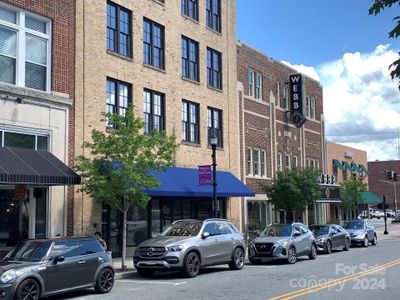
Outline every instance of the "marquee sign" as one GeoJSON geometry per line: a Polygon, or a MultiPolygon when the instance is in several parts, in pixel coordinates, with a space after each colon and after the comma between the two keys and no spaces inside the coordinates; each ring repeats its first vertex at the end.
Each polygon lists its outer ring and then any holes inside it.
{"type": "Polygon", "coordinates": [[[305,124],[306,120],[304,113],[304,101],[305,89],[303,83],[303,78],[302,74],[299,73],[295,74],[289,74],[290,100],[290,120],[295,126],[299,128],[305,124]]]}

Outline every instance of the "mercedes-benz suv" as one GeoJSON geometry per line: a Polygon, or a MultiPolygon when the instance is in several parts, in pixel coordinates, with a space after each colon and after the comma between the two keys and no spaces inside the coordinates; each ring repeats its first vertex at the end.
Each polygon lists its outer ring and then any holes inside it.
{"type": "Polygon", "coordinates": [[[174,222],[158,237],[153,238],[143,242],[136,248],[133,259],[135,268],[140,276],[151,276],[155,271],[170,270],[180,270],[186,277],[196,277],[202,267],[223,264],[228,264],[231,269],[236,270],[242,269],[244,264],[245,250],[245,244],[243,238],[234,224],[224,219],[208,219],[203,221],[197,220],[179,220],[174,222]]]}
{"type": "Polygon", "coordinates": [[[78,238],[52,239],[29,240],[22,241],[13,248],[0,263],[0,300],[20,300],[24,299],[35,300],[40,298],[75,290],[93,287],[99,293],[106,293],[112,290],[114,279],[114,271],[112,265],[111,254],[105,251],[99,242],[96,237],[82,237],[78,238]]]}
{"type": "Polygon", "coordinates": [[[257,264],[265,260],[277,259],[286,260],[289,264],[294,264],[299,256],[307,255],[311,259],[316,259],[317,253],[316,241],[312,233],[304,224],[298,223],[291,224],[276,224],[270,225],[263,231],[261,235],[249,243],[248,254],[249,261],[253,264],[257,264]]]}

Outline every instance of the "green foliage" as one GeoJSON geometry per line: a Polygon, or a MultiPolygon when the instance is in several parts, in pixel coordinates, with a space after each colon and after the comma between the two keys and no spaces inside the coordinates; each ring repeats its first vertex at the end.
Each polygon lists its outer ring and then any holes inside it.
{"type": "Polygon", "coordinates": [[[270,185],[263,185],[262,188],[275,207],[275,209],[283,209],[289,212],[300,212],[305,211],[306,207],[314,203],[320,195],[320,187],[317,181],[318,173],[315,169],[308,167],[303,169],[299,168],[295,168],[284,172],[278,172],[270,185]]]}
{"type": "Polygon", "coordinates": [[[123,212],[133,206],[144,207],[149,199],[144,189],[159,186],[157,178],[147,173],[151,169],[163,171],[163,166],[172,165],[177,147],[174,136],[168,136],[165,132],[159,133],[155,131],[148,135],[143,133],[143,122],[133,114],[133,108],[129,107],[124,116],[103,113],[103,116],[114,129],[107,133],[92,129],[92,142],[86,141],[81,146],[91,152],[88,156],[77,156],[76,161],[76,169],[82,177],[82,190],[98,201],[103,202],[123,212]]]}
{"type": "Polygon", "coordinates": [[[354,178],[352,177],[341,183],[341,198],[342,202],[340,204],[341,208],[346,211],[350,211],[357,208],[362,199],[362,193],[367,191],[367,184],[363,182],[360,178],[354,178]]]}
{"type": "Polygon", "coordinates": [[[251,218],[250,218],[248,223],[248,227],[250,231],[260,231],[264,229],[260,220],[259,219],[251,218]]]}
{"type": "MultiPolygon", "coordinates": [[[[394,4],[400,5],[400,0],[375,0],[375,1],[369,10],[369,14],[377,15],[378,14],[386,8],[391,8],[394,4]]],[[[389,67],[390,73],[392,80],[395,79],[399,80],[398,85],[399,90],[400,88],[400,51],[399,53],[399,59],[395,60],[389,67]]],[[[389,32],[389,37],[392,38],[398,38],[400,35],[400,16],[393,17],[393,21],[396,22],[396,26],[389,32]]]]}

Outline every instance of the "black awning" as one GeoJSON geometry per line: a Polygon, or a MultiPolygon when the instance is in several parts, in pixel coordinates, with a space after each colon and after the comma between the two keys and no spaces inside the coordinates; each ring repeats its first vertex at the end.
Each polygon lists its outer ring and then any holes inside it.
{"type": "Polygon", "coordinates": [[[0,184],[17,184],[40,185],[71,185],[80,183],[80,176],[52,154],[50,152],[19,148],[4,147],[0,147],[0,184]]]}

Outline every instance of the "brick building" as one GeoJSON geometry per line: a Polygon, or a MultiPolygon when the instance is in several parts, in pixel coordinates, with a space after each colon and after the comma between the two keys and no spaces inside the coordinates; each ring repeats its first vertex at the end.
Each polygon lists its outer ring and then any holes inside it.
{"type": "Polygon", "coordinates": [[[73,149],[68,149],[68,143],[74,140],[74,105],[75,21],[75,1],[63,0],[58,1],[46,0],[31,1],[15,0],[5,0],[0,3],[0,156],[1,163],[0,178],[0,246],[11,246],[17,241],[23,238],[40,238],[67,235],[67,218],[71,216],[73,188],[66,185],[80,182],[79,178],[65,164],[72,163],[73,149]]]}
{"type": "MultiPolygon", "coordinates": [[[[211,164],[211,150],[209,139],[211,132],[215,132],[218,138],[217,161],[218,171],[225,170],[229,176],[239,173],[238,148],[238,106],[236,100],[236,56],[235,1],[208,0],[204,1],[121,0],[103,1],[82,1],[77,4],[77,32],[75,150],[76,155],[88,153],[81,146],[83,141],[91,139],[91,129],[106,130],[107,124],[101,121],[101,112],[123,113],[129,104],[133,104],[136,115],[144,117],[145,131],[164,130],[170,134],[175,134],[180,145],[176,155],[176,169],[167,170],[169,176],[182,181],[183,173],[191,175],[182,182],[199,182],[192,176],[197,176],[197,166],[211,164]]],[[[128,247],[136,246],[139,242],[157,232],[174,220],[181,218],[204,218],[212,216],[211,186],[206,189],[209,194],[201,196],[196,192],[189,194],[192,187],[185,187],[188,193],[180,197],[173,197],[170,190],[163,191],[164,198],[149,194],[152,198],[145,210],[136,209],[129,213],[128,232],[128,247]]],[[[102,231],[113,251],[118,252],[120,244],[120,219],[118,215],[76,190],[75,195],[73,229],[74,234],[92,234],[103,223],[102,231]]],[[[224,184],[221,180],[218,184],[217,193],[221,214],[242,227],[242,208],[239,198],[220,194],[224,184]]]]}
{"type": "Polygon", "coordinates": [[[387,204],[389,205],[389,209],[398,210],[400,209],[399,199],[400,191],[399,180],[395,181],[391,180],[389,182],[386,175],[386,171],[393,171],[397,174],[400,174],[400,160],[393,160],[391,161],[372,161],[368,162],[368,176],[369,190],[375,194],[379,197],[385,195],[387,204]]]}
{"type": "MultiPolygon", "coordinates": [[[[327,173],[335,176],[335,181],[339,184],[343,182],[351,176],[354,176],[361,179],[368,184],[370,180],[370,175],[367,160],[367,152],[362,150],[328,141],[326,146],[327,152],[327,173]]],[[[326,213],[329,219],[340,219],[342,213],[335,203],[331,203],[327,208],[326,213]]]]}
{"type": "MultiPolygon", "coordinates": [[[[241,180],[257,193],[255,197],[246,198],[247,208],[247,217],[250,223],[255,220],[260,221],[262,227],[272,222],[278,222],[283,219],[285,212],[274,212],[265,195],[260,188],[260,183],[269,182],[277,172],[293,167],[312,166],[323,171],[325,166],[324,120],[323,115],[323,95],[320,83],[306,76],[303,77],[306,94],[304,101],[307,120],[303,126],[298,128],[291,123],[287,117],[290,105],[289,101],[288,82],[289,74],[298,72],[286,65],[238,41],[237,45],[239,114],[240,128],[240,150],[241,180]]],[[[318,220],[322,204],[317,204],[315,210],[311,209],[304,222],[318,220]]]]}

